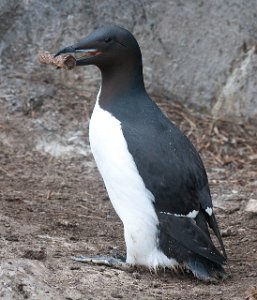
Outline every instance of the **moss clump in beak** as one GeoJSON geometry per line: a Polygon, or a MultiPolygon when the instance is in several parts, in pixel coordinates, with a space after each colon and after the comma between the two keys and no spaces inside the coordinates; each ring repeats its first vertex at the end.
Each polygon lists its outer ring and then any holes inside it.
{"type": "Polygon", "coordinates": [[[55,57],[48,52],[44,51],[40,51],[38,55],[38,61],[42,64],[48,64],[58,67],[56,68],[61,68],[69,70],[75,68],[76,64],[76,60],[74,56],[70,55],[62,55],[55,57]]]}

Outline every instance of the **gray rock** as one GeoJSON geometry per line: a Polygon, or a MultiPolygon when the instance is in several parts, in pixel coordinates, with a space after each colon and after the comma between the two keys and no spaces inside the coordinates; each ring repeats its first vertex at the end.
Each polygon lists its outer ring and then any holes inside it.
{"type": "Polygon", "coordinates": [[[249,202],[248,200],[247,204],[245,208],[245,211],[252,213],[253,213],[257,214],[257,199],[249,199],[249,202]]]}
{"type": "Polygon", "coordinates": [[[238,117],[249,116],[253,117],[253,116],[257,115],[257,108],[256,104],[257,94],[257,78],[256,74],[257,68],[257,47],[254,45],[248,50],[245,49],[246,52],[231,73],[222,89],[212,110],[213,115],[216,117],[225,116],[238,117]]]}
{"type": "Polygon", "coordinates": [[[257,115],[257,97],[256,77],[257,57],[256,53],[257,23],[257,6],[255,0],[243,1],[239,0],[227,1],[206,1],[198,0],[194,1],[172,0],[157,1],[149,0],[123,0],[53,1],[1,0],[0,5],[0,69],[4,79],[0,83],[1,90],[5,90],[1,99],[7,104],[12,95],[7,89],[15,90],[20,96],[18,101],[27,102],[34,90],[39,91],[37,97],[43,94],[51,85],[64,84],[96,94],[96,86],[99,82],[99,73],[93,68],[81,68],[74,71],[55,71],[47,66],[40,66],[37,62],[37,54],[40,49],[48,50],[54,53],[59,48],[73,43],[86,35],[95,28],[107,23],[114,22],[131,30],[137,38],[141,46],[143,52],[147,89],[154,95],[171,99],[179,99],[192,106],[205,110],[212,111],[215,117],[226,116],[253,117],[257,115]]]}

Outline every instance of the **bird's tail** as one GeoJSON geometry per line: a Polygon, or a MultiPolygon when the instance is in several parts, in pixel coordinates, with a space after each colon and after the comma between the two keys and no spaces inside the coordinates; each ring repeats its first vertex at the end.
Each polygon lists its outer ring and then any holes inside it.
{"type": "Polygon", "coordinates": [[[159,214],[160,228],[160,247],[166,256],[174,258],[183,266],[189,269],[198,278],[205,281],[211,281],[226,278],[226,273],[223,267],[226,262],[226,258],[219,252],[212,242],[209,236],[200,228],[196,224],[194,220],[186,217],[178,217],[161,213],[159,214]]]}
{"type": "Polygon", "coordinates": [[[223,265],[213,262],[200,255],[195,254],[191,253],[193,254],[185,260],[184,265],[187,269],[191,270],[194,275],[198,278],[204,281],[215,281],[220,279],[224,279],[227,277],[227,273],[225,271],[223,267],[223,265]]]}

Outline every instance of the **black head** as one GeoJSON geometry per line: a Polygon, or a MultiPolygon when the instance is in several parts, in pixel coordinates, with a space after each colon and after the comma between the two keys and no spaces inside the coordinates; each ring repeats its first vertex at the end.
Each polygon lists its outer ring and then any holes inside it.
{"type": "Polygon", "coordinates": [[[108,69],[118,66],[125,65],[137,64],[141,63],[141,52],[138,44],[136,40],[131,33],[127,30],[118,26],[114,25],[109,25],[96,30],[87,37],[83,39],[77,43],[71,46],[61,49],[55,56],[65,53],[75,53],[80,56],[76,60],[76,66],[87,65],[94,65],[98,66],[101,70],[108,69]]]}

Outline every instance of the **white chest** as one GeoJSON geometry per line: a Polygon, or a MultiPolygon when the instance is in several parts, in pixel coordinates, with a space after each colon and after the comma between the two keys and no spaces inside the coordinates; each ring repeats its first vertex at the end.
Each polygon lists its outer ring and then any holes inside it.
{"type": "Polygon", "coordinates": [[[102,176],[112,203],[117,213],[124,223],[135,217],[138,213],[143,212],[151,216],[157,223],[157,218],[153,206],[154,196],[147,190],[134,162],[132,155],[129,153],[126,141],[122,131],[120,121],[110,114],[109,112],[102,109],[97,102],[94,109],[90,122],[89,129],[89,137],[91,149],[100,172],[102,176]]]}
{"type": "Polygon", "coordinates": [[[157,229],[158,219],[153,206],[154,197],[150,191],[146,189],[143,181],[138,172],[137,168],[131,155],[128,150],[127,144],[123,135],[120,122],[108,112],[102,109],[99,105],[97,100],[91,119],[89,129],[89,137],[92,152],[99,170],[102,176],[111,201],[117,213],[121,219],[124,225],[124,231],[127,250],[127,262],[133,264],[141,264],[151,266],[155,266],[161,263],[163,266],[164,262],[157,262],[160,260],[159,256],[166,261],[169,259],[157,250],[157,229]]]}

